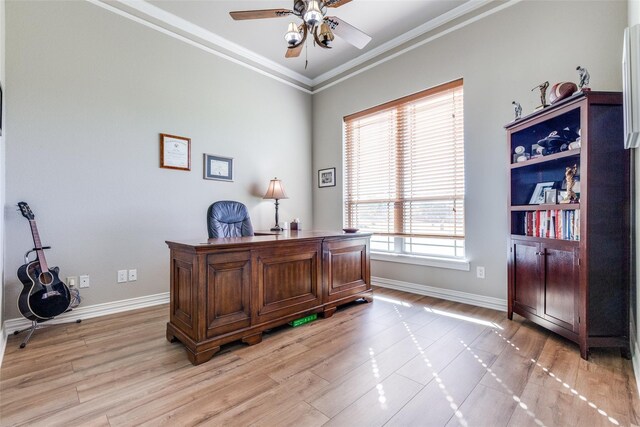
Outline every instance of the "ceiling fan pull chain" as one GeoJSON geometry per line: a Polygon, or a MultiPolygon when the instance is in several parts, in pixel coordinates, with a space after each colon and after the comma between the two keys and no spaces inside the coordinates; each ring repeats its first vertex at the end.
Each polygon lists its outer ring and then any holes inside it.
{"type": "Polygon", "coordinates": [[[305,44],[305,70],[307,69],[308,63],[308,44],[305,44]]]}

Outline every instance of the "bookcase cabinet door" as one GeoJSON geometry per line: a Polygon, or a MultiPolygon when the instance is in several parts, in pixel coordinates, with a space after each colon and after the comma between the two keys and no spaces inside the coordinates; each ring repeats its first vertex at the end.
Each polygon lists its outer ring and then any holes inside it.
{"type": "Polygon", "coordinates": [[[574,332],[578,333],[578,316],[579,286],[579,263],[578,249],[567,242],[559,241],[552,241],[541,244],[541,252],[544,258],[544,315],[545,319],[559,326],[574,332]]]}
{"type": "Polygon", "coordinates": [[[519,313],[527,312],[538,316],[542,299],[542,292],[541,257],[538,255],[540,251],[540,244],[536,242],[532,242],[524,240],[512,240],[511,263],[511,275],[512,281],[511,286],[513,306],[513,310],[519,313]]]}

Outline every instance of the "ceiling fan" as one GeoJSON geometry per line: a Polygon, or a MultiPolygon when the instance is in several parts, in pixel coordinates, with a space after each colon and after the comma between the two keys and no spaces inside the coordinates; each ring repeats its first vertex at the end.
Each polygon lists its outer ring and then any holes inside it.
{"type": "Polygon", "coordinates": [[[298,57],[309,34],[313,36],[316,45],[329,50],[334,39],[334,34],[347,42],[360,49],[364,48],[371,40],[370,36],[335,16],[326,16],[327,8],[336,8],[350,2],[352,0],[294,0],[293,10],[285,9],[273,9],[238,11],[229,12],[233,20],[245,20],[283,17],[291,15],[297,16],[303,21],[298,24],[291,22],[284,37],[288,45],[285,58],[298,57]]]}

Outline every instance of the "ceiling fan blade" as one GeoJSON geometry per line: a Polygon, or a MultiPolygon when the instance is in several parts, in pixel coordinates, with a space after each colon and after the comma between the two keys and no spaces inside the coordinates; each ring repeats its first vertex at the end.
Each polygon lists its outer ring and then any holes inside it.
{"type": "Polygon", "coordinates": [[[360,30],[337,17],[333,16],[329,16],[324,19],[330,27],[333,33],[359,49],[363,48],[373,39],[368,35],[360,30]]]}
{"type": "Polygon", "coordinates": [[[327,7],[335,8],[339,7],[345,4],[350,2],[352,0],[328,0],[324,2],[327,7]]]}
{"type": "Polygon", "coordinates": [[[285,58],[289,58],[298,57],[303,49],[304,45],[305,44],[301,43],[299,45],[292,47],[287,48],[286,55],[285,53],[285,58]]]}
{"type": "Polygon", "coordinates": [[[293,11],[286,9],[266,9],[262,10],[257,10],[235,11],[230,12],[230,16],[235,20],[263,19],[266,18],[276,18],[291,15],[293,11]]]}

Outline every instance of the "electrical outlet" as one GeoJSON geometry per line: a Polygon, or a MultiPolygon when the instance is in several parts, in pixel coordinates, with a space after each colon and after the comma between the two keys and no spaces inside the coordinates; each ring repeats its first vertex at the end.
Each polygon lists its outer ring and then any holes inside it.
{"type": "Polygon", "coordinates": [[[118,270],[117,277],[117,281],[118,283],[122,283],[127,282],[127,270],[118,270]]]}
{"type": "Polygon", "coordinates": [[[478,266],[477,269],[477,278],[484,279],[485,277],[485,267],[483,266],[478,266]]]}
{"type": "Polygon", "coordinates": [[[132,269],[128,270],[128,281],[136,281],[137,279],[137,269],[132,269]]]}
{"type": "Polygon", "coordinates": [[[79,284],[80,288],[86,288],[90,287],[90,279],[89,275],[80,275],[79,278],[79,284]]]}
{"type": "Polygon", "coordinates": [[[66,283],[69,288],[76,288],[78,285],[78,280],[77,276],[66,277],[66,283]]]}

